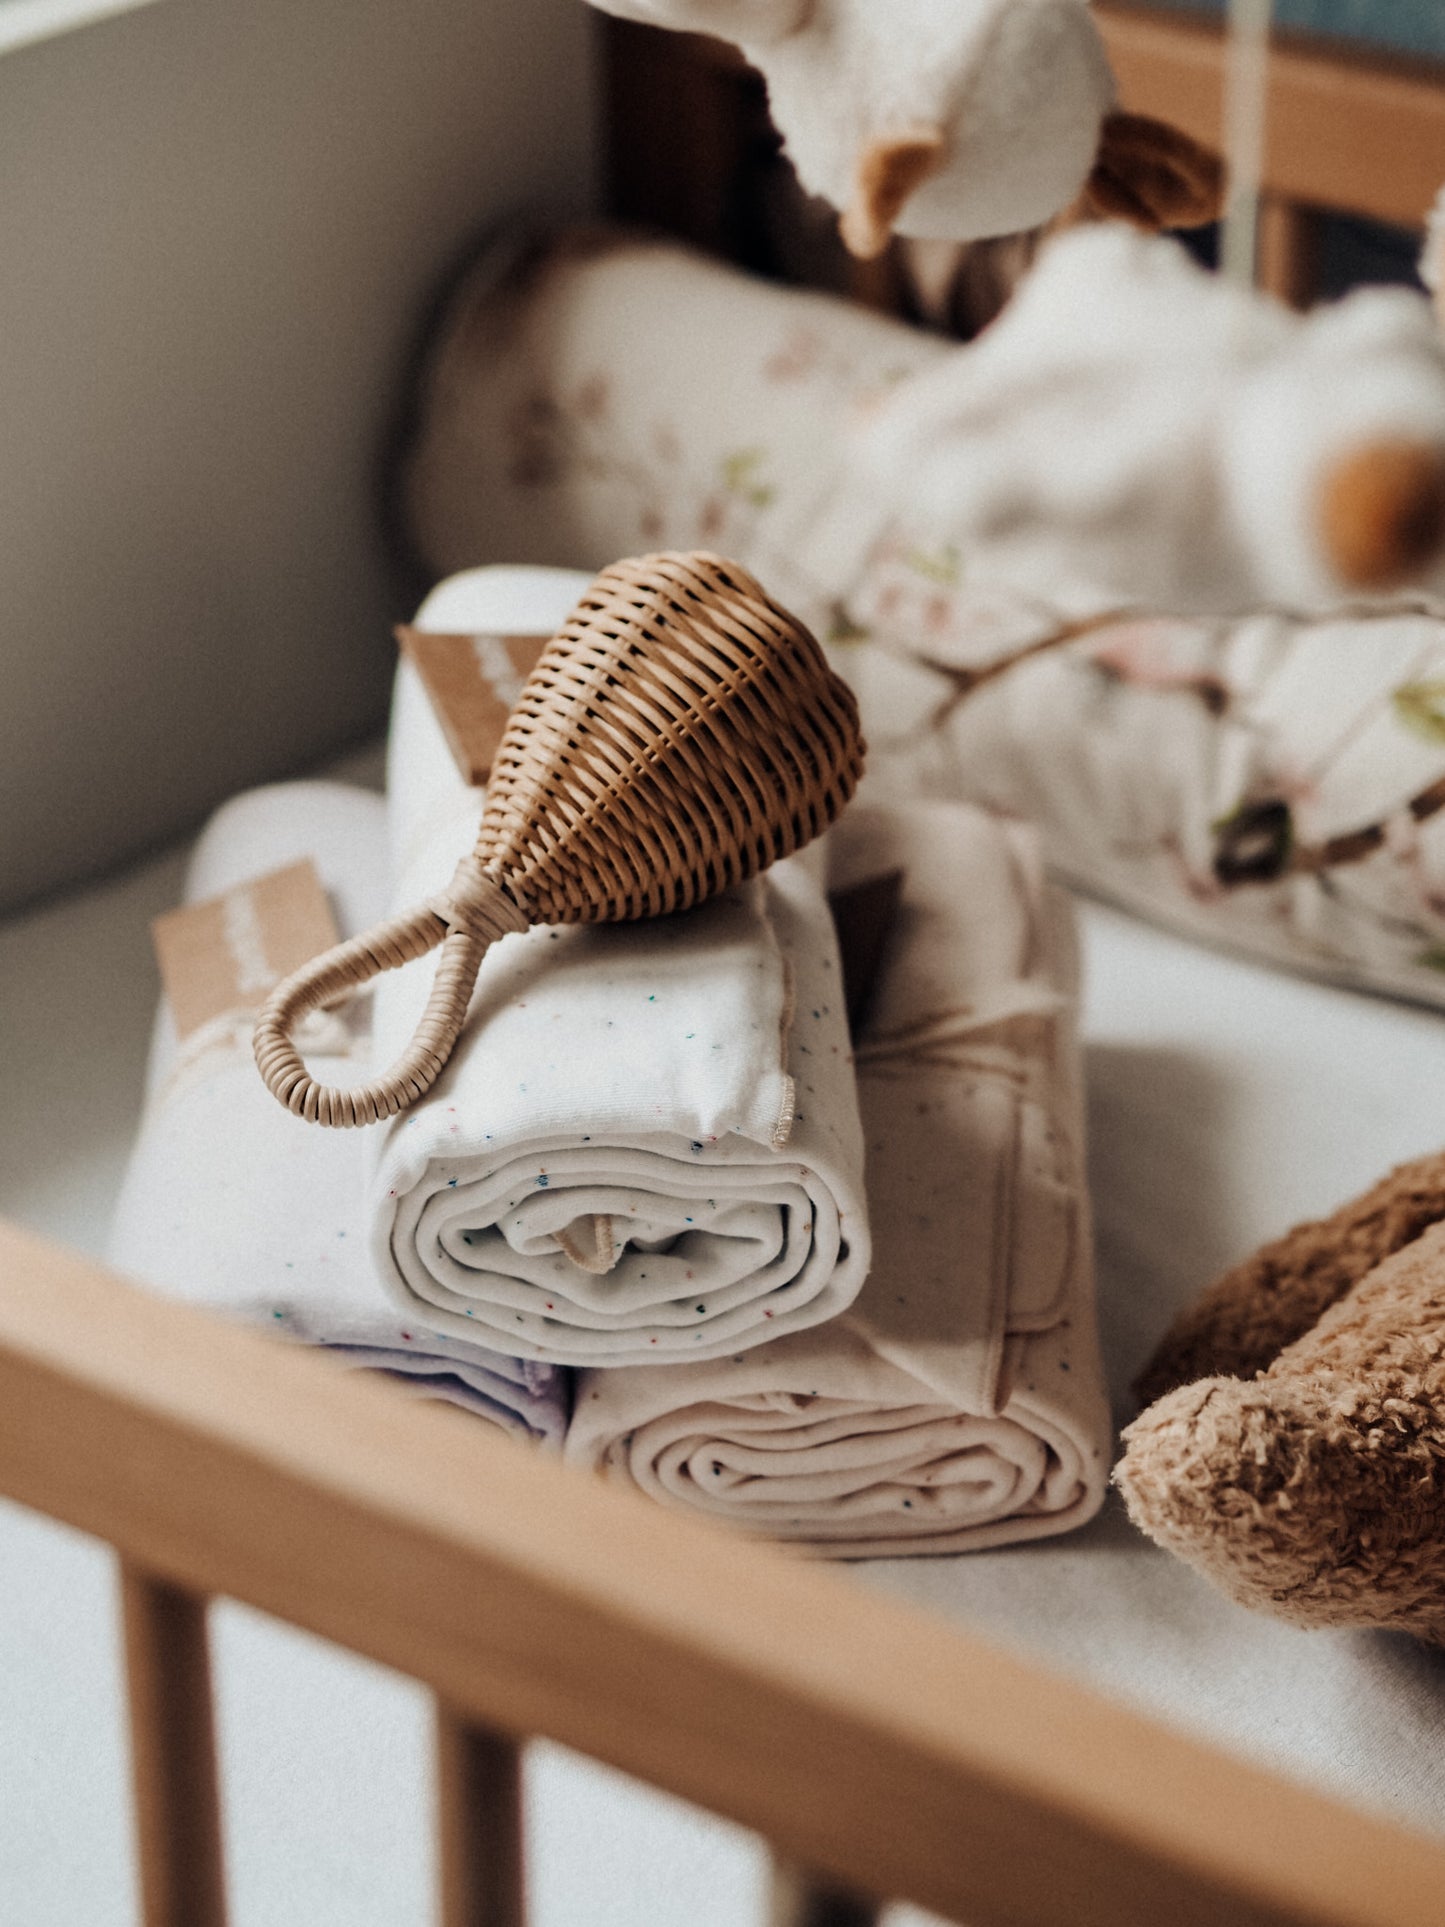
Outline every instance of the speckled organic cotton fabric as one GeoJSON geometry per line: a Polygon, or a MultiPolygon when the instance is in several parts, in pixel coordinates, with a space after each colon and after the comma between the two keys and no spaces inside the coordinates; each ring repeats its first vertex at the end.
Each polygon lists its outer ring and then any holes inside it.
{"type": "MultiPolygon", "coordinates": [[[[361,1223],[364,1149],[360,1132],[318,1130],[293,1117],[265,1091],[251,1057],[249,1013],[218,1019],[179,1045],[165,1005],[157,1017],[147,1083],[147,1109],[127,1170],[107,1249],[111,1263],[162,1292],[325,1350],[351,1365],[383,1371],[417,1394],[451,1403],[521,1438],[559,1444],[568,1409],[568,1374],[506,1356],[398,1313],[372,1273],[361,1223]]],[[[379,797],[334,783],[302,782],[272,786],[233,798],[214,818],[197,845],[187,880],[186,900],[200,902],[304,856],[313,859],[344,934],[373,922],[384,908],[387,872],[384,811],[379,797]]],[[[341,1021],[333,1017],[310,1058],[321,1076],[347,1083],[365,1073],[365,1002],[341,1021]]]]}
{"type": "MultiPolygon", "coordinates": [[[[684,915],[620,925],[542,927],[501,940],[484,959],[466,1028],[448,1065],[426,1098],[368,1133],[371,1246],[382,1281],[402,1310],[438,1329],[550,1363],[616,1365],[719,1358],[821,1322],[848,1308],[867,1272],[869,1257],[859,1118],[834,930],[816,861],[803,856],[684,915]]],[[[437,893],[474,840],[482,796],[460,779],[410,664],[402,664],[391,728],[388,803],[398,906],[437,893]]],[[[442,588],[421,610],[417,625],[465,635],[554,628],[574,598],[575,582],[533,578],[538,594],[518,594],[528,574],[481,570],[442,588]]],[[[426,969],[388,974],[376,987],[375,1062],[388,1063],[413,1031],[430,981],[426,969]]]]}
{"type": "Polygon", "coordinates": [[[1034,834],[959,806],[853,809],[829,836],[830,867],[842,882],[902,867],[904,897],[857,1053],[875,1267],[852,1309],[827,1325],[706,1365],[581,1372],[566,1453],[660,1500],[836,1558],[955,1552],[1063,1532],[1093,1516],[1104,1494],[1111,1432],[1095,1331],[1089,1225],[1083,1175],[1072,928],[1064,904],[1044,887],[1034,834]]]}

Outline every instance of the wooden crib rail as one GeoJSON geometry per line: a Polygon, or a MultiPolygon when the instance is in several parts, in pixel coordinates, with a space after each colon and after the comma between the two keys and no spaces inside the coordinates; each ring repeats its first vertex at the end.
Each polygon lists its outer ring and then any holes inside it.
{"type": "Polygon", "coordinates": [[[445,1922],[521,1927],[516,1742],[542,1733],[763,1833],[790,1863],[819,1870],[819,1878],[778,1882],[777,1919],[796,1924],[868,1920],[863,1893],[907,1898],[974,1927],[1375,1927],[1440,1918],[1445,1851],[1189,1742],[832,1573],[670,1515],[317,1358],[140,1293],[88,1261],[0,1223],[0,1492],[113,1543],[122,1558],[149,1922],[206,1927],[222,1918],[204,1643],[196,1601],[227,1594],[419,1679],[438,1695],[445,1922]]]}

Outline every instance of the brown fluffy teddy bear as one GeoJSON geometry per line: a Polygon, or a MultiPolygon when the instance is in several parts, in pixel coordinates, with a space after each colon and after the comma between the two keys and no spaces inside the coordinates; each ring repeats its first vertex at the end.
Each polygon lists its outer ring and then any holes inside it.
{"type": "Polygon", "coordinates": [[[1136,1523],[1160,1544],[1199,1569],[1238,1601],[1302,1626],[1381,1627],[1445,1645],[1445,1159],[1445,1152],[1407,1164],[1326,1220],[1299,1226],[1223,1277],[1171,1327],[1137,1385],[1148,1407],[1125,1433],[1126,1452],[1114,1475],[1136,1523]]]}

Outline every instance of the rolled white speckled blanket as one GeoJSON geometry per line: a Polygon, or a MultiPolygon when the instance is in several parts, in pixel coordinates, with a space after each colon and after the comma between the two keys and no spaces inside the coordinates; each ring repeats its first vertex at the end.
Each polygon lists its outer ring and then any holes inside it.
{"type": "Polygon", "coordinates": [[[566,1453],[660,1500],[825,1556],[860,1558],[955,1552],[1063,1532],[1093,1516],[1105,1492],[1111,1431],[1095,1328],[1077,1048],[1072,1017],[1075,965],[1067,907],[1043,887],[1032,832],[947,805],[852,811],[830,836],[830,858],[842,882],[903,867],[904,898],[857,1054],[876,1264],[853,1309],[826,1326],[702,1366],[580,1373],[566,1453]]]}
{"type": "MultiPolygon", "coordinates": [[[[869,1266],[861,1138],[833,928],[824,894],[807,860],[794,859],[684,915],[627,924],[537,928],[494,945],[483,964],[467,1027],[444,1073],[423,1100],[368,1133],[372,1241],[376,1263],[397,1304],[427,1325],[557,1363],[637,1364],[653,1358],[715,1359],[828,1319],[852,1303],[869,1266]]],[[[439,889],[474,841],[482,793],[464,785],[409,663],[400,672],[390,752],[389,833],[399,860],[396,901],[412,903],[439,889]]],[[[466,637],[553,630],[575,599],[575,577],[485,570],[442,586],[421,610],[417,627],[466,637]]],[[[380,1063],[411,1033],[430,982],[425,967],[383,977],[376,990],[375,1041],[380,1063]]]]}
{"type": "MultiPolygon", "coordinates": [[[[130,1162],[109,1239],[108,1256],[115,1265],[165,1294],[325,1349],[355,1366],[387,1372],[416,1393],[453,1404],[518,1436],[559,1444],[567,1420],[568,1374],[513,1358],[399,1315],[372,1274],[362,1226],[364,1148],[360,1134],[309,1129],[270,1099],[251,1060],[251,1014],[217,1019],[179,1044],[165,1005],[157,1018],[147,1082],[147,1110],[130,1162]]],[[[184,892],[188,902],[202,902],[303,857],[312,857],[344,933],[367,926],[384,910],[387,873],[384,809],[379,797],[338,785],[313,782],[277,785],[238,796],[217,814],[197,844],[184,892]]],[[[365,1011],[362,1006],[328,1023],[327,1049],[314,1057],[326,1075],[354,1080],[366,1056],[365,1011]]]]}

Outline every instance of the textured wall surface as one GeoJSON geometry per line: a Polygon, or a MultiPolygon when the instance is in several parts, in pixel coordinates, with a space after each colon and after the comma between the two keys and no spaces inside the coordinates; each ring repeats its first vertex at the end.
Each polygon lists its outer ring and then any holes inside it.
{"type": "Polygon", "coordinates": [[[377,533],[375,459],[428,294],[471,232],[514,208],[589,206],[593,144],[588,53],[592,15],[572,0],[161,0],[145,7],[0,56],[0,911],[98,872],[174,834],[237,786],[291,770],[380,723],[392,652],[387,625],[398,611],[377,533]]]}

